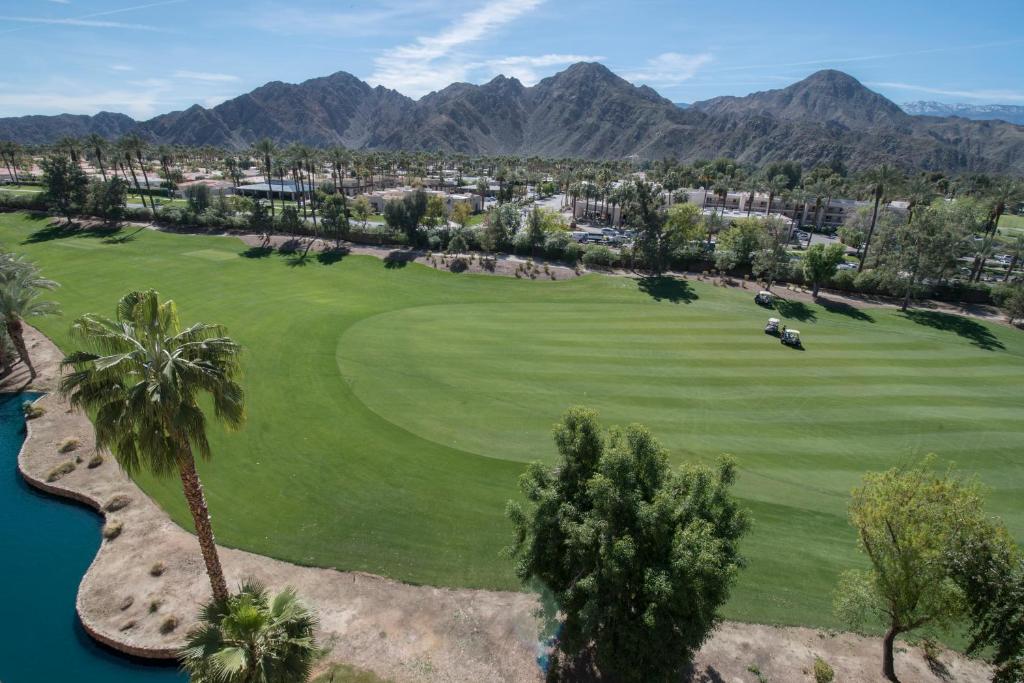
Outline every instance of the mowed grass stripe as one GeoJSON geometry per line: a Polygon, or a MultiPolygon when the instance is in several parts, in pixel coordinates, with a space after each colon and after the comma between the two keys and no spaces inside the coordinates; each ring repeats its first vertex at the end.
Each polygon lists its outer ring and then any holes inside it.
{"type": "MultiPolygon", "coordinates": [[[[330,265],[281,257],[241,258],[245,246],[231,239],[142,232],[118,244],[92,237],[50,238],[43,222],[10,213],[0,217],[0,244],[25,252],[65,285],[57,293],[66,315],[38,323],[66,349],[69,318],[87,310],[109,314],[124,290],[152,286],[178,301],[185,319],[224,323],[245,348],[245,382],[250,420],[239,434],[211,433],[215,460],[200,465],[220,541],[291,561],[374,572],[425,584],[520,589],[501,550],[511,535],[502,511],[527,460],[553,460],[550,428],[570,403],[594,405],[607,423],[647,422],[671,451],[673,460],[713,461],[722,452],[734,453],[742,472],[736,490],[752,513],[755,527],[743,546],[749,561],[726,612],[732,618],[833,627],[831,589],[840,569],[862,563],[844,512],[849,492],[863,474],[932,450],[974,472],[992,489],[992,507],[1024,538],[1024,428],[1010,416],[1023,407],[1024,345],[1017,331],[953,319],[908,318],[890,310],[862,310],[856,318],[812,305],[789,305],[783,322],[804,332],[806,352],[791,351],[760,331],[769,312],[752,304],[752,290],[725,290],[694,281],[678,287],[692,302],[654,301],[628,279],[591,276],[557,283],[452,274],[414,265],[388,270],[377,258],[350,256],[330,265]],[[58,248],[72,239],[89,250],[58,248]],[[217,262],[189,254],[216,252],[217,262]]],[[[139,482],[181,525],[190,523],[177,482],[140,477],[139,482]]]]}

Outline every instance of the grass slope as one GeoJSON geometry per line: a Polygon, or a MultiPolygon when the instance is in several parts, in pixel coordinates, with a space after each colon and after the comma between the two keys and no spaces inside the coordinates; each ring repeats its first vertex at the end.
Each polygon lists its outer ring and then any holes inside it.
{"type": "MultiPolygon", "coordinates": [[[[518,588],[502,549],[511,534],[502,512],[526,460],[554,458],[549,428],[572,403],[594,406],[607,423],[647,422],[677,460],[711,460],[728,451],[741,465],[737,491],[754,515],[755,528],[743,547],[749,561],[726,611],[729,618],[832,627],[831,592],[840,569],[861,563],[845,514],[848,492],[865,473],[932,451],[976,473],[992,488],[991,505],[1024,538],[1024,412],[1024,336],[1013,330],[937,313],[783,304],[781,318],[803,332],[807,351],[791,351],[760,332],[767,313],[752,303],[750,290],[725,290],[694,281],[641,287],[632,279],[592,276],[558,283],[451,274],[420,266],[392,267],[373,257],[347,256],[339,260],[265,255],[226,238],[161,234],[150,231],[72,235],[20,214],[0,214],[0,244],[27,253],[64,286],[57,294],[66,315],[37,323],[65,349],[70,318],[87,310],[111,314],[117,297],[132,288],[154,287],[178,302],[185,320],[219,321],[244,345],[249,421],[239,434],[212,433],[215,459],[201,467],[220,542],[296,562],[374,572],[413,582],[495,588],[518,588]]],[[[183,527],[190,521],[176,480],[139,482],[183,527]]]]}

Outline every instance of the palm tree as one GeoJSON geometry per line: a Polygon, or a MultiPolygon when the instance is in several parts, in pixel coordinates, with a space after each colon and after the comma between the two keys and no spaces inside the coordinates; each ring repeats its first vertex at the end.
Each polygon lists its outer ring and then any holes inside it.
{"type": "Polygon", "coordinates": [[[298,599],[294,590],[289,588],[273,598],[261,583],[250,579],[241,585],[239,593],[222,600],[213,599],[201,608],[199,625],[189,632],[186,644],[180,652],[182,666],[194,683],[297,683],[309,680],[313,661],[321,654],[313,636],[319,621],[298,599]]]}
{"type": "Polygon", "coordinates": [[[1008,205],[1011,205],[1024,199],[1024,184],[1017,180],[1010,178],[1002,178],[994,185],[988,193],[991,206],[986,232],[995,233],[999,222],[1008,205]]]}
{"type": "Polygon", "coordinates": [[[274,195],[272,185],[272,179],[274,167],[273,162],[273,158],[277,151],[273,142],[268,138],[263,138],[254,145],[253,149],[253,153],[262,163],[264,175],[268,188],[271,206],[271,217],[275,216],[274,195]]]}
{"type": "Polygon", "coordinates": [[[85,143],[90,151],[92,152],[104,181],[107,181],[107,175],[104,160],[107,148],[107,141],[100,135],[93,133],[86,138],[85,143]]]}
{"type": "Polygon", "coordinates": [[[887,191],[893,190],[903,179],[902,174],[895,168],[887,164],[883,164],[866,172],[863,178],[863,182],[874,197],[874,202],[871,221],[860,257],[858,272],[862,272],[867,256],[871,240],[876,226],[880,204],[887,191]]]}
{"type": "Polygon", "coordinates": [[[915,207],[928,206],[937,195],[935,187],[929,180],[922,175],[918,175],[909,180],[904,188],[904,194],[908,204],[908,224],[913,221],[915,207]]]}
{"type": "Polygon", "coordinates": [[[1004,276],[1003,281],[1008,282],[1014,269],[1020,261],[1022,254],[1024,254],[1024,235],[1019,235],[1015,242],[1011,259],[1004,276]]]}
{"type": "Polygon", "coordinates": [[[130,292],[118,302],[115,320],[89,313],[77,319],[71,327],[72,336],[82,342],[85,350],[72,353],[61,364],[72,369],[62,378],[61,391],[74,407],[94,415],[97,447],[110,447],[122,467],[130,474],[145,469],[160,477],[177,472],[191,513],[215,601],[228,599],[228,591],[217,551],[205,496],[195,465],[194,452],[207,459],[212,455],[206,434],[206,417],[197,402],[201,392],[210,395],[215,417],[231,429],[240,426],[244,419],[244,396],[237,380],[241,347],[225,335],[223,327],[198,322],[182,330],[174,301],[160,301],[157,291],[130,292]]]}
{"type": "Polygon", "coordinates": [[[787,189],[788,183],[787,178],[781,174],[773,177],[765,183],[765,188],[768,193],[768,199],[765,212],[766,217],[770,215],[772,205],[774,198],[782,193],[787,189]]]}
{"type": "Polygon", "coordinates": [[[19,158],[21,154],[21,147],[16,142],[8,140],[0,141],[0,156],[7,167],[9,176],[16,185],[20,183],[17,172],[17,166],[19,158]]]}
{"type": "Polygon", "coordinates": [[[130,170],[134,186],[141,199],[144,209],[146,206],[146,200],[143,194],[135,172],[133,163],[134,151],[134,142],[130,136],[126,136],[118,142],[118,150],[121,156],[122,170],[125,162],[130,170]]]}
{"type": "MultiPolygon", "coordinates": [[[[42,277],[38,268],[21,257],[3,253],[0,257],[0,313],[7,333],[19,357],[30,372],[30,376],[33,380],[37,375],[24,340],[23,322],[25,318],[55,314],[59,312],[58,304],[38,298],[44,290],[52,290],[59,286],[56,282],[42,277]]],[[[9,368],[9,361],[5,354],[0,364],[5,375],[9,368]]]]}

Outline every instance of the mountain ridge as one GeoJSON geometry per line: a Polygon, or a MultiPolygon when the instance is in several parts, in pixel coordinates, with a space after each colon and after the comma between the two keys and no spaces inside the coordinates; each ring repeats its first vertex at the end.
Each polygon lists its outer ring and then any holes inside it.
{"type": "Polygon", "coordinates": [[[154,142],[241,149],[266,136],[282,144],[295,142],[321,147],[340,145],[353,149],[432,150],[473,154],[652,160],[668,156],[685,161],[727,156],[749,164],[795,159],[808,166],[839,163],[855,169],[884,162],[942,172],[1024,172],[1024,128],[1010,123],[912,115],[842,71],[822,70],[786,87],[738,97],[720,97],[680,107],[647,86],[632,84],[597,62],[579,62],[528,87],[514,78],[499,75],[484,84],[454,83],[415,100],[383,86],[373,86],[344,71],[291,84],[275,80],[210,108],[198,105],[137,122],[122,114],[35,116],[0,119],[0,137],[35,144],[94,133],[113,138],[133,131],[154,142]]]}

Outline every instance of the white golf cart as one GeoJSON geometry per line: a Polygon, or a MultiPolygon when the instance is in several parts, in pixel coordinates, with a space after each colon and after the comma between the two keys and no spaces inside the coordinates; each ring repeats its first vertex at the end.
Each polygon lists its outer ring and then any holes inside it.
{"type": "Polygon", "coordinates": [[[799,331],[794,329],[786,329],[782,334],[780,338],[780,342],[785,345],[795,348],[802,348],[802,345],[799,331]]]}
{"type": "Polygon", "coordinates": [[[776,318],[769,318],[765,327],[764,332],[771,335],[778,336],[780,324],[780,320],[776,318]]]}
{"type": "Polygon", "coordinates": [[[773,305],[774,297],[772,293],[768,291],[762,290],[755,297],[755,302],[759,305],[770,307],[773,305]]]}

